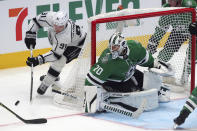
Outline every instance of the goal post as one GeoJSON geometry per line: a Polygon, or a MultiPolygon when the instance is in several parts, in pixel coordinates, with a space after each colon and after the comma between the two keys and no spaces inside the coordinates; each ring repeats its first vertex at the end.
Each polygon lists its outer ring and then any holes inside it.
{"type": "MultiPolygon", "coordinates": [[[[164,8],[156,9],[158,8],[152,9],[140,9],[139,8],[139,12],[146,12],[144,13],[134,14],[134,15],[131,13],[131,15],[126,15],[127,13],[129,14],[130,10],[134,10],[132,12],[138,9],[128,9],[121,11],[123,12],[119,14],[122,16],[111,17],[99,18],[100,19],[93,18],[91,19],[96,19],[91,21],[91,39],[92,47],[91,64],[93,65],[96,61],[96,50],[97,42],[96,37],[97,39],[96,29],[96,25],[101,23],[105,23],[119,21],[136,19],[152,17],[163,16],[167,15],[184,13],[188,13],[190,12],[192,17],[190,23],[193,22],[195,22],[196,17],[196,13],[195,9],[191,8],[174,8],[168,7],[170,8],[164,8]],[[123,15],[124,13],[125,15],[123,15]],[[148,12],[149,11],[151,12],[148,12]]],[[[196,39],[195,35],[192,35],[191,38],[191,68],[192,72],[191,75],[191,86],[190,93],[195,87],[195,55],[196,43],[196,39]]],[[[94,16],[97,17],[99,16],[94,16]]],[[[188,28],[187,29],[188,31],[188,28]]]]}
{"type": "MultiPolygon", "coordinates": [[[[196,38],[194,35],[190,35],[188,29],[190,23],[195,21],[196,15],[195,9],[191,8],[184,8],[182,7],[178,8],[170,7],[168,8],[160,8],[138,9],[125,9],[118,11],[107,13],[100,14],[92,17],[88,19],[88,34],[84,45],[77,60],[75,62],[69,74],[68,75],[68,79],[66,79],[61,90],[62,91],[76,97],[70,98],[69,95],[61,95],[57,94],[54,98],[54,102],[62,106],[62,105],[78,107],[83,107],[84,101],[84,90],[86,74],[87,74],[91,66],[91,65],[95,64],[102,51],[108,47],[108,41],[110,37],[116,30],[117,26],[117,22],[125,22],[122,32],[126,40],[134,40],[139,41],[146,49],[151,37],[158,29],[158,22],[161,17],[165,16],[177,24],[178,23],[183,23],[183,25],[180,24],[176,25],[176,29],[175,36],[174,35],[175,40],[169,42],[169,38],[174,30],[173,31],[173,26],[169,24],[169,27],[167,28],[162,27],[159,31],[165,30],[165,36],[156,35],[156,39],[159,39],[158,45],[156,51],[153,55],[156,59],[160,55],[165,58],[165,57],[169,57],[168,62],[174,67],[175,71],[175,78],[174,76],[175,83],[171,84],[183,88],[188,88],[191,92],[195,86],[195,60],[196,38]],[[182,77],[186,78],[186,82],[181,84],[182,77]],[[165,45],[167,42],[170,46],[166,48],[165,45]],[[184,39],[183,43],[180,43],[180,40],[184,39]],[[184,29],[180,31],[179,28],[181,28],[184,27],[184,29]],[[175,46],[171,50],[171,45],[175,46]],[[181,32],[182,36],[177,34],[181,32]],[[74,101],[72,98],[74,98],[77,97],[74,101]]],[[[168,23],[168,19],[162,23],[168,23]]]]}

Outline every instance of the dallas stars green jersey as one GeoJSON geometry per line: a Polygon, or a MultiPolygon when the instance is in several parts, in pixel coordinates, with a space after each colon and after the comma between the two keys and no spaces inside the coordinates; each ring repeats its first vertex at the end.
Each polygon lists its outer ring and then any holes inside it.
{"type": "Polygon", "coordinates": [[[197,87],[195,87],[193,91],[192,92],[192,93],[187,100],[184,105],[180,113],[180,116],[182,114],[186,114],[183,112],[188,112],[188,115],[184,116],[185,118],[182,119],[186,119],[189,115],[191,113],[197,108],[197,87]]]}
{"type": "Polygon", "coordinates": [[[128,58],[125,60],[120,58],[112,59],[112,54],[111,54],[109,49],[108,48],[103,51],[97,63],[91,67],[90,72],[87,74],[86,85],[95,85],[99,87],[101,87],[103,83],[109,80],[118,82],[125,81],[131,78],[133,75],[137,65],[143,66],[146,67],[153,67],[154,60],[151,54],[146,51],[146,50],[140,43],[133,40],[132,40],[127,41],[127,42],[129,50],[128,58]]]}
{"type": "MultiPolygon", "coordinates": [[[[187,13],[181,13],[179,14],[175,14],[163,16],[162,15],[159,19],[158,25],[155,29],[155,33],[152,35],[151,40],[153,43],[157,43],[158,44],[159,42],[163,37],[167,31],[170,27],[171,26],[174,31],[177,31],[177,36],[178,34],[178,33],[185,34],[189,34],[188,27],[189,29],[189,25],[192,21],[191,22],[192,17],[191,14],[187,13]]],[[[183,0],[181,6],[184,7],[189,7],[196,8],[196,1],[194,0],[183,0]]],[[[167,3],[162,6],[164,7],[170,7],[169,3],[167,3]]]]}

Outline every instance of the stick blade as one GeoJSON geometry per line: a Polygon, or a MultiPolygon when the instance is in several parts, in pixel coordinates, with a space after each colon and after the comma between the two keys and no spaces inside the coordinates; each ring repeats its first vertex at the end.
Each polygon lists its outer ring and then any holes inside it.
{"type": "Polygon", "coordinates": [[[23,121],[27,124],[40,124],[47,123],[47,119],[43,118],[39,118],[41,119],[35,119],[29,120],[25,120],[23,121]]]}

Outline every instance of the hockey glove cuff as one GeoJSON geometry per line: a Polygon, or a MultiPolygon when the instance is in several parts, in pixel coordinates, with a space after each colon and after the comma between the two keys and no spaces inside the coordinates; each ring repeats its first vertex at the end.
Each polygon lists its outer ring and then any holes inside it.
{"type": "Polygon", "coordinates": [[[153,68],[149,68],[149,71],[157,74],[161,76],[169,77],[170,76],[174,76],[174,72],[175,74],[173,67],[172,69],[172,65],[169,63],[167,63],[157,60],[158,59],[154,60],[154,64],[153,68]]]}
{"type": "Polygon", "coordinates": [[[163,67],[168,69],[172,69],[172,65],[170,63],[166,63],[156,59],[155,61],[154,59],[154,67],[152,68],[156,68],[159,69],[163,68],[163,67]]]}
{"type": "Polygon", "coordinates": [[[25,42],[27,48],[28,48],[29,50],[31,45],[34,50],[36,43],[36,32],[27,31],[26,33],[25,42]]]}
{"type": "Polygon", "coordinates": [[[33,68],[34,67],[38,65],[44,64],[45,62],[44,57],[41,55],[37,56],[39,57],[31,57],[33,58],[29,57],[27,59],[26,64],[31,67],[32,63],[33,64],[33,68]]]}
{"type": "Polygon", "coordinates": [[[161,67],[160,60],[159,62],[156,58],[154,61],[153,69],[154,68],[160,69],[161,67]]]}

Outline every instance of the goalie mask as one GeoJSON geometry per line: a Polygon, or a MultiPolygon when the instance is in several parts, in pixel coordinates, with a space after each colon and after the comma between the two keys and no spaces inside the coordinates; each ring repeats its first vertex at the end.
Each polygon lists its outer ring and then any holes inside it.
{"type": "Polygon", "coordinates": [[[114,33],[111,37],[109,41],[109,48],[112,55],[112,59],[114,59],[118,58],[118,57],[122,59],[126,59],[128,58],[129,50],[127,43],[123,36],[122,37],[121,33],[117,32],[118,33],[114,33]]]}

